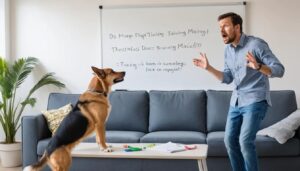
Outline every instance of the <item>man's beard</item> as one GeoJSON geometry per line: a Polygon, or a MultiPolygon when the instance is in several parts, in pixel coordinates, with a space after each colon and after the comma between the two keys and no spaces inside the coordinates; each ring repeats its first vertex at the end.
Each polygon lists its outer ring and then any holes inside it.
{"type": "Polygon", "coordinates": [[[225,44],[229,44],[233,42],[234,42],[234,41],[236,38],[236,34],[233,33],[231,37],[230,38],[228,34],[225,35],[228,37],[228,40],[224,41],[225,44]]]}

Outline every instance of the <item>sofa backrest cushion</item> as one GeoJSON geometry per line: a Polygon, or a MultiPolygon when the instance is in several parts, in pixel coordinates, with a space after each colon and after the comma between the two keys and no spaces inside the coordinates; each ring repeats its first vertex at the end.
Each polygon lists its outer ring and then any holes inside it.
{"type": "Polygon", "coordinates": [[[148,92],[144,91],[114,91],[110,93],[109,97],[111,105],[111,110],[110,115],[106,124],[107,130],[118,130],[133,131],[148,132],[149,114],[149,97],[148,92]]]}
{"type": "Polygon", "coordinates": [[[78,94],[72,94],[56,93],[50,93],[49,97],[48,98],[48,103],[47,110],[56,109],[61,107],[65,105],[70,103],[74,106],[77,102],[80,95],[78,94]]]}
{"type": "Polygon", "coordinates": [[[227,115],[229,108],[230,100],[232,92],[230,91],[221,91],[213,90],[209,90],[205,93],[207,93],[207,130],[208,132],[217,131],[224,131],[227,117],[227,115]]]}
{"type": "Polygon", "coordinates": [[[170,131],[174,130],[187,131],[196,131],[205,132],[206,124],[206,95],[205,91],[199,90],[181,90],[177,91],[149,91],[150,103],[149,130],[149,132],[160,131],[170,131]]]}
{"type": "Polygon", "coordinates": [[[263,121],[262,120],[261,128],[264,128],[274,124],[275,123],[283,119],[289,115],[296,110],[297,110],[297,105],[295,92],[292,90],[280,90],[276,91],[271,91],[271,96],[272,106],[270,107],[269,108],[267,113],[263,121]]]}
{"type": "MultiPolygon", "coordinates": [[[[226,91],[208,90],[207,93],[207,132],[218,131],[224,131],[225,129],[226,121],[229,108],[230,100],[232,91],[226,91]]],[[[290,114],[297,109],[297,104],[296,99],[295,92],[291,90],[279,90],[277,91],[271,91],[270,94],[271,96],[272,106],[268,108],[267,114],[261,124],[260,128],[264,128],[269,126],[281,120],[286,117],[290,114]]]]}

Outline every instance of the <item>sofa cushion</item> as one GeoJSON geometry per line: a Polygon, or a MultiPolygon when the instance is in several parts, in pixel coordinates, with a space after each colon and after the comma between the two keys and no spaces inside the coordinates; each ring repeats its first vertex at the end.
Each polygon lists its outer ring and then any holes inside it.
{"type": "MultiPolygon", "coordinates": [[[[105,127],[109,130],[120,130],[135,131],[148,132],[149,101],[148,93],[145,91],[114,91],[110,93],[109,98],[112,108],[108,120],[105,127]]],[[[80,94],[73,94],[55,93],[51,93],[49,96],[47,109],[55,109],[65,105],[69,103],[73,104],[73,107],[77,102],[80,94]]]]}
{"type": "Polygon", "coordinates": [[[209,147],[208,150],[208,156],[216,156],[220,157],[227,156],[227,151],[224,142],[224,132],[222,131],[218,131],[214,132],[211,132],[207,134],[207,143],[209,147]]]}
{"type": "MultiPolygon", "coordinates": [[[[256,146],[258,154],[258,156],[263,157],[272,156],[270,157],[291,156],[296,156],[300,154],[300,140],[296,138],[293,138],[288,141],[284,144],[280,144],[274,139],[269,137],[261,136],[257,136],[256,141],[256,146]]],[[[209,147],[208,150],[208,156],[221,157],[227,156],[227,153],[226,148],[224,142],[224,134],[223,130],[218,132],[214,132],[208,133],[207,138],[207,143],[209,147]]]]}
{"type": "Polygon", "coordinates": [[[232,92],[230,91],[221,91],[213,90],[209,90],[205,93],[207,93],[207,130],[208,132],[217,131],[224,131],[226,123],[227,115],[229,108],[230,100],[232,92]]]}
{"type": "Polygon", "coordinates": [[[45,138],[47,139],[43,139],[38,142],[37,147],[37,154],[39,155],[43,155],[46,148],[51,138],[45,138]]]}
{"type": "MultiPolygon", "coordinates": [[[[230,102],[231,95],[232,91],[230,91],[207,90],[207,128],[208,132],[221,131],[225,130],[226,121],[230,102]]],[[[270,93],[272,104],[272,106],[268,108],[267,114],[261,124],[260,128],[264,128],[269,126],[281,120],[290,114],[297,109],[297,104],[296,99],[295,92],[291,90],[281,90],[277,91],[271,91],[270,93]]]]}
{"type": "Polygon", "coordinates": [[[198,143],[201,144],[206,143],[206,136],[204,133],[192,131],[160,131],[156,132],[152,132],[147,134],[140,139],[141,143],[166,143],[170,141],[173,142],[177,143],[192,144],[198,143]]]}
{"type": "Polygon", "coordinates": [[[257,135],[268,136],[276,139],[280,144],[284,144],[287,140],[293,137],[294,137],[296,129],[298,129],[300,125],[300,111],[299,109],[295,111],[287,117],[272,125],[268,127],[258,131],[257,135]]]}
{"type": "Polygon", "coordinates": [[[48,99],[48,103],[47,110],[60,108],[61,107],[65,105],[71,103],[74,107],[77,102],[80,95],[78,94],[72,94],[56,93],[50,93],[48,99]]]}
{"type": "MultiPolygon", "coordinates": [[[[139,142],[141,137],[145,135],[146,134],[142,132],[132,131],[106,131],[106,142],[109,143],[137,143],[139,142]]],[[[96,142],[95,136],[93,136],[85,139],[84,142],[96,142]]]]}
{"type": "Polygon", "coordinates": [[[141,137],[142,137],[146,134],[142,132],[132,131],[106,131],[106,139],[108,143],[136,143],[140,142],[141,137]]]}
{"type": "Polygon", "coordinates": [[[111,110],[106,126],[107,130],[114,130],[131,131],[148,132],[148,128],[149,106],[149,99],[147,91],[114,91],[110,93],[109,98],[111,105],[111,110]]]}
{"type": "Polygon", "coordinates": [[[275,157],[282,156],[299,156],[300,154],[300,140],[297,138],[292,138],[288,140],[285,144],[279,144],[275,139],[268,137],[258,135],[257,138],[256,143],[259,157],[260,156],[268,156],[272,157],[277,156],[275,157]]]}
{"type": "Polygon", "coordinates": [[[262,120],[261,128],[265,128],[283,119],[289,115],[293,112],[298,109],[297,105],[295,92],[291,90],[281,90],[279,91],[271,91],[271,96],[272,106],[269,108],[267,113],[263,121],[262,120]]]}
{"type": "Polygon", "coordinates": [[[150,105],[149,128],[149,132],[160,131],[194,131],[205,132],[206,110],[206,95],[205,91],[197,90],[183,90],[179,91],[150,91],[149,95],[150,99],[150,105]]]}
{"type": "Polygon", "coordinates": [[[57,109],[53,109],[46,111],[42,111],[43,116],[44,116],[47,121],[48,127],[49,129],[52,133],[52,135],[55,134],[56,131],[59,126],[64,118],[70,113],[72,109],[72,105],[70,104],[68,104],[64,106],[57,109]]]}

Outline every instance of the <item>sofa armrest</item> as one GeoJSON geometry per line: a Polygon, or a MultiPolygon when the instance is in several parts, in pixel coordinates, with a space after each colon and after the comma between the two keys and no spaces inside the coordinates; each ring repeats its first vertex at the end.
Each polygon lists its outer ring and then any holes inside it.
{"type": "Polygon", "coordinates": [[[26,116],[22,117],[22,149],[23,167],[34,163],[38,160],[37,149],[37,145],[39,140],[46,138],[51,136],[51,133],[47,125],[47,123],[43,115],[39,114],[40,115],[32,116],[26,116]]]}

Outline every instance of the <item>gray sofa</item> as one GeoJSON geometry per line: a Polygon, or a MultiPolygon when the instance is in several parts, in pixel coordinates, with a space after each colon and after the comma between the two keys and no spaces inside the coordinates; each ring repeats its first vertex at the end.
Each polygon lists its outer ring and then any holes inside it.
{"type": "MultiPolygon", "coordinates": [[[[138,142],[147,143],[164,143],[170,141],[174,142],[191,144],[196,143],[208,143],[208,155],[207,162],[209,171],[230,171],[231,169],[223,140],[227,114],[231,93],[230,91],[200,90],[182,90],[180,91],[115,91],[110,94],[110,101],[112,105],[111,113],[106,125],[107,131],[107,142],[116,143],[134,143],[138,142]]],[[[197,162],[192,160],[170,160],[126,159],[74,158],[71,169],[75,171],[85,170],[94,171],[98,170],[105,171],[114,171],[118,170],[131,171],[198,171],[197,162]]],[[[280,171],[284,170],[295,171],[300,171],[300,131],[298,130],[296,135],[284,144],[280,144],[273,138],[261,136],[257,136],[257,149],[259,157],[260,171],[280,171]]],[[[24,167],[37,161],[42,154],[48,142],[51,135],[43,115],[35,115],[33,116],[23,116],[22,121],[23,165],[24,167]]],[[[261,128],[267,127],[286,117],[297,109],[295,92],[290,90],[271,91],[272,105],[262,123],[261,128]]],[[[49,95],[48,104],[48,109],[53,109],[58,108],[70,102],[75,104],[78,98],[79,94],[67,94],[53,93],[49,95]]],[[[87,142],[95,142],[95,138],[93,137],[86,139],[87,142]]]]}

